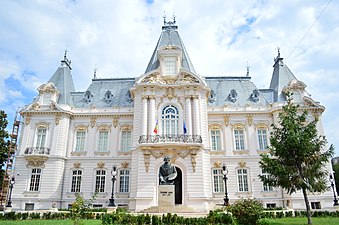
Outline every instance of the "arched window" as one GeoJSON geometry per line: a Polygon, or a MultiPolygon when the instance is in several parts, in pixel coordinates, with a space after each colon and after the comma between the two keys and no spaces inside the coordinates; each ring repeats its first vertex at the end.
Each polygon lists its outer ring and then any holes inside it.
{"type": "Polygon", "coordinates": [[[177,135],[178,133],[178,125],[179,115],[178,110],[175,106],[171,105],[165,106],[162,112],[162,134],[167,135],[177,135]]]}

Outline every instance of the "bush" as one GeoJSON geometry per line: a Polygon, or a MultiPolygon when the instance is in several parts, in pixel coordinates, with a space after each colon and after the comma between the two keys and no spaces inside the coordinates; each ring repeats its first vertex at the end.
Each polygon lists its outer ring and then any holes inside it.
{"type": "Polygon", "coordinates": [[[254,199],[242,199],[237,201],[231,206],[230,207],[230,212],[231,210],[233,216],[236,218],[238,225],[255,225],[259,224],[259,221],[263,214],[263,207],[261,203],[258,200],[254,199]]]}
{"type": "Polygon", "coordinates": [[[232,215],[231,214],[227,212],[225,213],[224,211],[220,210],[216,210],[214,211],[210,211],[207,217],[207,222],[211,224],[233,224],[233,222],[232,215]]]}

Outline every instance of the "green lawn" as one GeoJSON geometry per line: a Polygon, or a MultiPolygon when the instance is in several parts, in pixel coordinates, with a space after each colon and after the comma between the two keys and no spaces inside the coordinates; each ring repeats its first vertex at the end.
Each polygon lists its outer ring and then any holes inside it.
{"type": "MultiPolygon", "coordinates": [[[[22,221],[0,221],[0,224],[3,225],[73,225],[73,221],[71,220],[24,220],[22,221]]],[[[84,220],[85,223],[83,224],[88,225],[101,225],[101,220],[84,220]]]]}
{"type": "MultiPolygon", "coordinates": [[[[73,225],[73,221],[71,220],[26,220],[22,221],[0,221],[0,225],[73,225]]],[[[307,225],[307,218],[305,217],[300,217],[296,218],[292,218],[272,219],[266,219],[269,225],[307,225]]],[[[324,218],[312,218],[313,225],[338,225],[339,223],[339,217],[328,217],[324,218]]],[[[85,224],[86,225],[101,225],[101,220],[84,220],[85,224]]]]}
{"type": "MultiPolygon", "coordinates": [[[[272,219],[266,219],[267,222],[271,225],[306,225],[307,223],[307,218],[305,217],[298,217],[294,218],[290,218],[272,219]]],[[[339,223],[339,217],[326,217],[322,218],[318,217],[314,217],[313,219],[312,217],[312,224],[315,225],[338,225],[339,223]]]]}

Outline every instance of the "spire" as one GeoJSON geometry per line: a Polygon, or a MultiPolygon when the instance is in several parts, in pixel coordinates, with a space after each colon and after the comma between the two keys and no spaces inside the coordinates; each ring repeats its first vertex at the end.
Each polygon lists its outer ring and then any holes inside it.
{"type": "Polygon", "coordinates": [[[275,102],[285,101],[285,97],[282,91],[285,86],[289,85],[289,83],[293,80],[297,80],[293,73],[290,70],[283,62],[283,58],[280,55],[280,48],[278,48],[278,54],[276,58],[274,58],[274,64],[273,66],[274,68],[271,80],[270,87],[273,91],[274,99],[275,102]]]}
{"type": "Polygon", "coordinates": [[[160,64],[159,62],[158,55],[158,51],[170,45],[182,51],[182,58],[181,65],[180,65],[183,69],[193,73],[196,73],[194,69],[193,65],[189,57],[182,40],[178,32],[178,27],[176,24],[176,19],[174,15],[171,22],[166,20],[166,16],[164,16],[164,24],[162,27],[162,31],[159,39],[150,60],[145,72],[145,74],[149,72],[158,68],[160,64]]]}
{"type": "Polygon", "coordinates": [[[71,68],[70,66],[71,62],[72,61],[67,58],[67,50],[65,50],[65,52],[63,60],[61,60],[61,64],[54,74],[48,82],[49,83],[50,82],[54,84],[60,93],[60,96],[57,103],[60,104],[70,104],[71,100],[70,99],[70,93],[75,91],[74,83],[73,80],[71,72],[71,68]]]}
{"type": "Polygon", "coordinates": [[[97,79],[97,75],[96,77],[97,73],[97,69],[98,71],[97,66],[95,66],[94,70],[93,79],[97,79]]]}
{"type": "Polygon", "coordinates": [[[247,71],[246,75],[248,78],[249,75],[249,71],[250,67],[247,61],[247,67],[246,65],[247,71]]]}

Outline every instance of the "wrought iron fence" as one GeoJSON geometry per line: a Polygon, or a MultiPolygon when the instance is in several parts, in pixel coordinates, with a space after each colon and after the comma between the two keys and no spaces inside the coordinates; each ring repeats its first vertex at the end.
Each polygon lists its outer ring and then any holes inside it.
{"type": "Polygon", "coordinates": [[[46,147],[27,147],[25,150],[24,154],[35,155],[49,155],[50,151],[50,148],[46,147]]]}
{"type": "Polygon", "coordinates": [[[179,135],[172,135],[166,134],[168,135],[141,135],[138,142],[139,144],[148,143],[174,143],[202,143],[202,140],[201,135],[183,135],[185,134],[179,135]]]}

